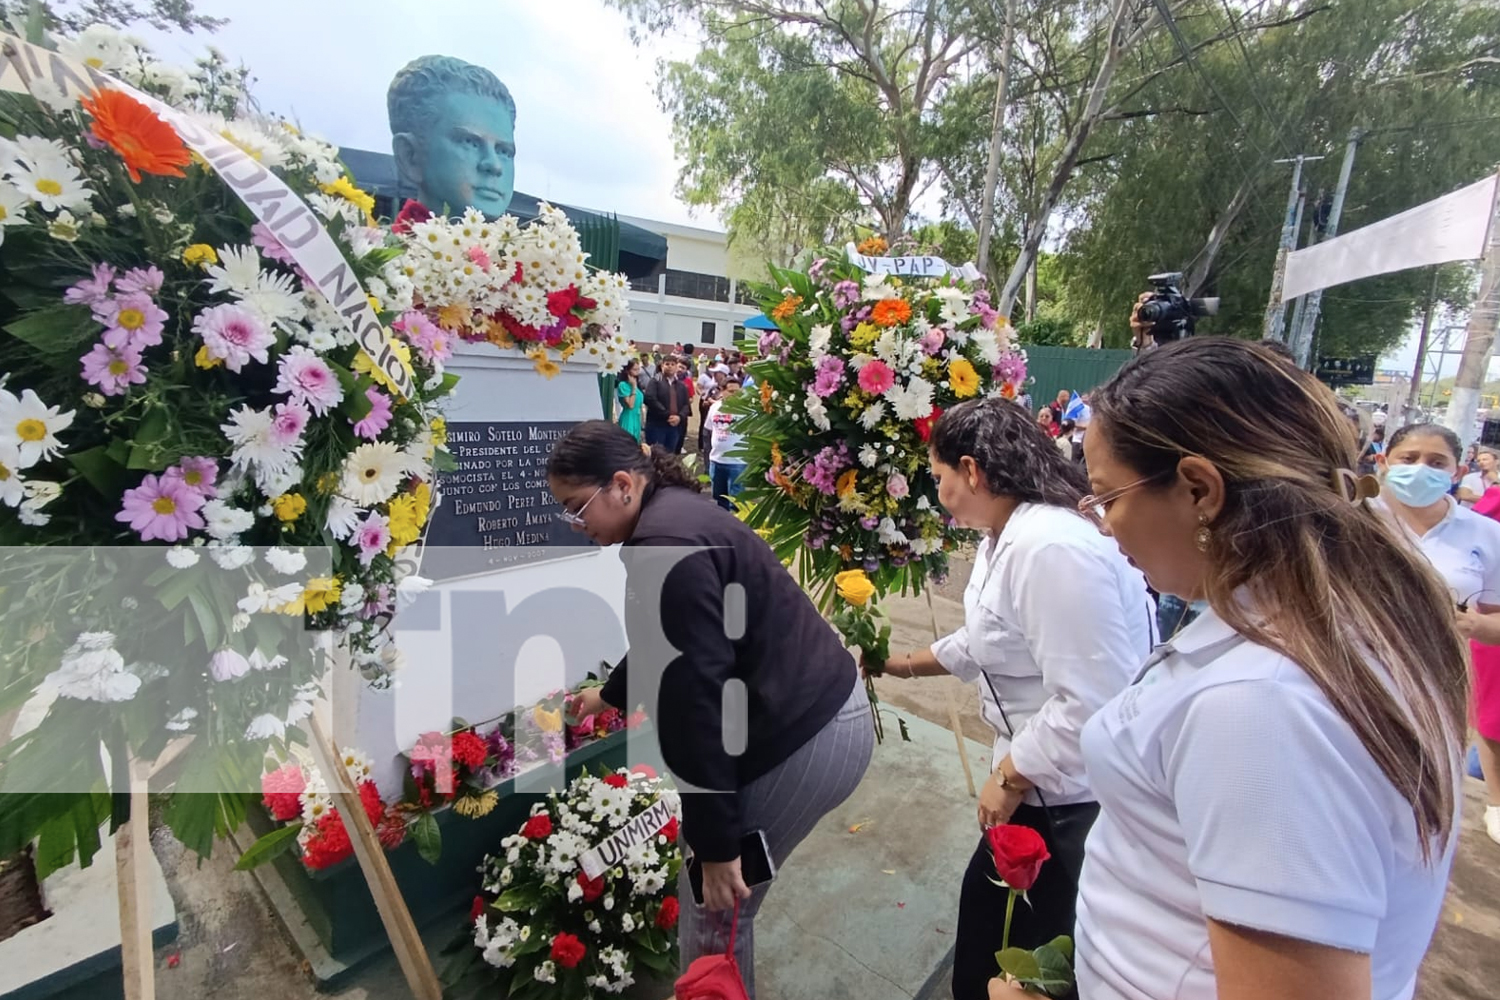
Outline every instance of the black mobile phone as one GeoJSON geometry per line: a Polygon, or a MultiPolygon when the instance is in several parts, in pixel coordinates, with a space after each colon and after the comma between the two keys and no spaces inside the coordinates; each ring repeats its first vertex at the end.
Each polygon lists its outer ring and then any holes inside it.
{"type": "MultiPolygon", "coordinates": [[[[744,835],[741,840],[740,857],[742,877],[747,887],[752,888],[771,882],[775,876],[775,864],[771,857],[763,831],[755,830],[744,835]]],[[[695,905],[703,906],[702,862],[695,856],[688,860],[688,873],[691,892],[695,905]]]]}

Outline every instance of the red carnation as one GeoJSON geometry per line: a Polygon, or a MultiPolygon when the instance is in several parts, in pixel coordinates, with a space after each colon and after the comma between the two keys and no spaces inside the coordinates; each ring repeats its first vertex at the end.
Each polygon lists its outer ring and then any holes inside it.
{"type": "Polygon", "coordinates": [[[913,424],[922,442],[929,442],[934,425],[943,412],[939,407],[934,407],[928,416],[914,420],[913,424]]]}
{"type": "Polygon", "coordinates": [[[1051,857],[1041,834],[1032,828],[1013,824],[989,827],[986,833],[994,858],[997,873],[1009,888],[1022,892],[1028,891],[1034,884],[1044,862],[1051,857]]]}
{"type": "Polygon", "coordinates": [[[553,939],[550,954],[551,959],[561,966],[569,969],[577,967],[586,955],[587,951],[586,947],[576,936],[566,933],[559,933],[553,939]]]}
{"type": "Polygon", "coordinates": [[[605,881],[603,876],[590,880],[583,871],[579,871],[576,878],[583,892],[582,900],[586,903],[591,903],[598,900],[603,894],[605,886],[605,881]]]}
{"type": "Polygon", "coordinates": [[[262,774],[263,803],[277,821],[287,821],[297,818],[302,813],[300,797],[306,787],[306,780],[300,768],[295,763],[287,763],[277,770],[262,774]]]}
{"type": "Polygon", "coordinates": [[[548,293],[547,298],[548,311],[553,316],[560,319],[567,316],[578,302],[579,298],[578,288],[571,285],[564,289],[548,293]]]}
{"type": "Polygon", "coordinates": [[[590,297],[579,295],[574,306],[578,309],[585,312],[593,310],[597,307],[597,301],[590,297]]]}
{"type": "Polygon", "coordinates": [[[618,774],[611,774],[603,778],[603,782],[610,787],[618,789],[625,788],[628,784],[628,780],[627,776],[618,774]]]}
{"type": "Polygon", "coordinates": [[[317,870],[326,868],[350,856],[353,852],[352,844],[343,822],[336,810],[330,810],[319,818],[312,834],[303,850],[303,861],[308,868],[317,870]]]}
{"type": "Polygon", "coordinates": [[[519,284],[524,280],[524,273],[522,264],[518,261],[515,266],[515,269],[510,279],[510,283],[519,284]]]}
{"type": "Polygon", "coordinates": [[[523,827],[521,833],[527,838],[533,840],[544,840],[552,834],[553,828],[550,816],[545,812],[529,819],[523,827]]]}
{"type": "Polygon", "coordinates": [[[457,763],[472,770],[482,767],[488,757],[488,750],[483,740],[473,732],[468,730],[455,734],[452,739],[451,751],[453,760],[457,763]]]}
{"type": "Polygon", "coordinates": [[[378,788],[373,781],[366,781],[359,784],[358,792],[365,812],[372,826],[378,826],[384,817],[386,808],[380,797],[378,788]]]}
{"type": "Polygon", "coordinates": [[[427,221],[432,217],[432,213],[425,205],[413,199],[407,199],[398,214],[391,227],[393,232],[399,234],[408,234],[411,230],[413,224],[427,221]]]}
{"type": "Polygon", "coordinates": [[[376,830],[377,836],[385,850],[393,850],[403,842],[406,836],[407,828],[405,817],[400,810],[392,806],[385,814],[376,830]]]}
{"type": "Polygon", "coordinates": [[[678,839],[679,829],[679,820],[675,817],[670,819],[662,828],[660,832],[662,836],[666,837],[669,843],[674,843],[678,839]]]}
{"type": "Polygon", "coordinates": [[[679,917],[680,905],[678,899],[673,896],[669,896],[663,902],[655,920],[656,926],[664,930],[669,930],[675,927],[679,917]]]}
{"type": "Polygon", "coordinates": [[[471,924],[477,922],[480,917],[484,914],[488,907],[488,903],[483,896],[476,895],[473,900],[469,920],[471,924]]]}

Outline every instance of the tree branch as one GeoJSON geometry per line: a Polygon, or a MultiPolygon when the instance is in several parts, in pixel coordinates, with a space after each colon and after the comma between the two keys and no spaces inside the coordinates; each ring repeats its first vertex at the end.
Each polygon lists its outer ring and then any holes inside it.
{"type": "Polygon", "coordinates": [[[1205,110],[1176,106],[1171,107],[1152,109],[1143,109],[1131,111],[1113,111],[1102,116],[1102,120],[1127,120],[1169,114],[1181,114],[1191,116],[1204,116],[1214,114],[1213,110],[1209,109],[1205,110]]]}

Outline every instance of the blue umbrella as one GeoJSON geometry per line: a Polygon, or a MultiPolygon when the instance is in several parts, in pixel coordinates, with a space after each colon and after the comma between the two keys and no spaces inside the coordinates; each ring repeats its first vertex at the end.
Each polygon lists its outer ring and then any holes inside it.
{"type": "Polygon", "coordinates": [[[770,318],[763,314],[758,314],[744,321],[743,325],[746,329],[761,330],[779,330],[779,328],[770,318]]]}

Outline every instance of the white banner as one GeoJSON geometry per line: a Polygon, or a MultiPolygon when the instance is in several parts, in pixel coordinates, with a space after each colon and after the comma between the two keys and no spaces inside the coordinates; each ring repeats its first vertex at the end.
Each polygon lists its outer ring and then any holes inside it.
{"type": "Polygon", "coordinates": [[[75,100],[104,86],[124,92],[145,104],[175,130],[190,149],[199,154],[259,220],[267,226],[355,332],[360,346],[389,377],[404,396],[412,397],[412,380],[395,355],[388,337],[350,265],[310,208],[285,183],[240,148],[186,114],[97,69],[71,61],[50,50],[29,43],[0,32],[0,90],[28,94],[31,79],[47,79],[75,100]]]}
{"type": "Polygon", "coordinates": [[[1287,258],[1282,297],[1286,302],[1316,290],[1380,274],[1455,261],[1478,259],[1482,255],[1496,190],[1497,177],[1493,175],[1484,180],[1410,210],[1325,242],[1291,253],[1287,258]]]}
{"type": "Polygon", "coordinates": [[[621,862],[629,849],[656,836],[673,817],[673,805],[662,797],[651,806],[594,848],[579,855],[579,865],[590,880],[597,879],[604,873],[621,862]]]}
{"type": "Polygon", "coordinates": [[[939,277],[952,273],[970,281],[977,280],[981,274],[971,262],[956,268],[937,256],[887,257],[872,257],[859,253],[852,240],[845,248],[850,262],[864,270],[873,273],[886,273],[900,276],[939,277]]]}

